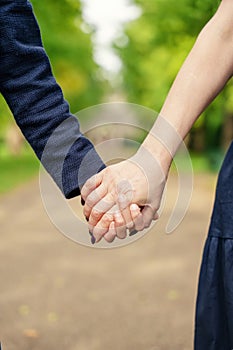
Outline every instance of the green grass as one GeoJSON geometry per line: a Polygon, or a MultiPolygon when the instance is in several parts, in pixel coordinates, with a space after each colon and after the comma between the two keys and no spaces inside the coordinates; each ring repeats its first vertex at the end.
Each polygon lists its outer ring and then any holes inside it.
{"type": "MultiPolygon", "coordinates": [[[[21,184],[26,182],[38,174],[39,168],[39,162],[34,154],[31,149],[27,145],[24,149],[22,155],[18,157],[10,155],[5,148],[1,144],[0,151],[0,195],[9,191],[15,188],[21,184]]],[[[192,165],[194,173],[203,172],[212,172],[216,173],[219,169],[224,155],[216,152],[208,155],[207,154],[201,155],[191,154],[192,161],[192,165]]],[[[178,161],[179,169],[183,170],[190,169],[187,165],[187,157],[181,156],[183,155],[178,155],[178,161]]],[[[174,163],[172,167],[174,171],[174,163]]]]}
{"type": "Polygon", "coordinates": [[[8,153],[1,149],[0,156],[0,194],[5,193],[13,189],[23,183],[29,180],[38,173],[39,167],[39,163],[32,151],[25,149],[22,155],[18,157],[7,154],[8,153]]]}

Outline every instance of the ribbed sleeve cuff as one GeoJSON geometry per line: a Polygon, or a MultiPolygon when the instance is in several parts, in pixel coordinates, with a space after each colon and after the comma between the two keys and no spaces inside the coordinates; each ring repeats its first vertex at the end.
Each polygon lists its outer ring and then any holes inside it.
{"type": "Polygon", "coordinates": [[[62,191],[65,197],[69,199],[79,195],[82,187],[88,179],[102,170],[106,167],[104,163],[96,151],[94,147],[90,141],[83,136],[81,136],[71,148],[65,160],[63,168],[62,181],[63,184],[62,191]]]}

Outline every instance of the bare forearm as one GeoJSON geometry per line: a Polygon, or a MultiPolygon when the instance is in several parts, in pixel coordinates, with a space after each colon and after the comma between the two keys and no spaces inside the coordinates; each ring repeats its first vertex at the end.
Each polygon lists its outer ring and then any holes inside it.
{"type": "Polygon", "coordinates": [[[166,136],[166,130],[162,130],[164,123],[160,123],[159,119],[163,119],[173,127],[178,137],[173,140],[167,138],[164,142],[172,152],[177,148],[176,140],[184,138],[189,131],[195,121],[203,111],[213,100],[220,92],[233,73],[233,28],[232,24],[233,16],[233,2],[228,0],[223,1],[215,15],[204,28],[198,37],[194,46],[180,70],[168,94],[159,116],[150,133],[144,142],[144,146],[154,154],[164,152],[155,138],[159,135],[163,139],[163,132],[166,136]]]}

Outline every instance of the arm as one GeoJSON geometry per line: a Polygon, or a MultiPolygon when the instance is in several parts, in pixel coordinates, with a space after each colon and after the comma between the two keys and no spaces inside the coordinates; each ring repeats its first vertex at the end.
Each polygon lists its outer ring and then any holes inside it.
{"type": "Polygon", "coordinates": [[[88,178],[105,167],[90,141],[81,134],[78,120],[70,113],[68,104],[64,99],[61,89],[54,79],[51,69],[50,63],[42,44],[39,28],[28,0],[1,0],[0,9],[0,90],[7,102],[16,120],[24,135],[43,164],[67,198],[73,197],[80,194],[80,188],[88,178]],[[46,144],[46,152],[44,152],[46,144]]]}
{"type": "MultiPolygon", "coordinates": [[[[194,46],[180,70],[170,90],[160,113],[163,119],[173,127],[182,140],[185,137],[198,117],[220,92],[227,82],[233,73],[233,28],[232,24],[233,18],[233,2],[230,0],[223,0],[216,13],[203,29],[199,35],[194,46]]],[[[174,137],[169,140],[163,136],[162,124],[158,118],[144,142],[143,146],[154,155],[159,157],[166,172],[170,164],[171,158],[162,145],[156,139],[161,133],[165,143],[174,155],[178,142],[178,138],[174,137]]]]}
{"type": "Polygon", "coordinates": [[[164,186],[169,170],[172,159],[181,141],[186,135],[195,121],[203,111],[221,91],[233,73],[233,4],[232,0],[223,0],[217,12],[204,28],[198,37],[194,46],[180,70],[167,97],[157,120],[136,155],[131,159],[108,168],[86,183],[82,190],[83,195],[87,202],[83,212],[90,218],[91,225],[98,228],[95,233],[98,241],[102,237],[103,233],[108,227],[108,217],[104,214],[109,207],[118,201],[118,193],[116,189],[122,178],[127,179],[132,189],[131,203],[150,205],[142,214],[148,225],[159,208],[164,186]],[[150,193],[148,193],[147,179],[150,186],[150,193]],[[94,198],[101,198],[97,204],[94,198]],[[154,169],[150,168],[153,160],[154,169]]]}

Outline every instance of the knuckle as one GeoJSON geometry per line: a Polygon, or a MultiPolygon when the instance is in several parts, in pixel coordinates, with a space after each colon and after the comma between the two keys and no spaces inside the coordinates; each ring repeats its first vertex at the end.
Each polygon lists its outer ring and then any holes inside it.
{"type": "Polygon", "coordinates": [[[139,220],[142,216],[141,212],[140,211],[138,207],[136,210],[132,210],[130,211],[131,215],[134,220],[139,220]]]}
{"type": "Polygon", "coordinates": [[[124,227],[125,225],[125,223],[123,219],[117,219],[116,222],[116,226],[119,227],[124,227]]]}
{"type": "Polygon", "coordinates": [[[88,190],[85,184],[82,188],[80,193],[82,198],[85,200],[86,200],[88,194],[88,190]]]}
{"type": "Polygon", "coordinates": [[[99,201],[96,206],[96,210],[97,208],[99,212],[104,213],[107,211],[108,205],[108,201],[107,203],[105,199],[104,199],[100,201],[99,201]]]}
{"type": "Polygon", "coordinates": [[[99,210],[95,208],[93,208],[91,214],[93,218],[99,218],[99,217],[101,214],[99,210]]]}
{"type": "Polygon", "coordinates": [[[107,199],[108,197],[108,201],[112,202],[115,201],[115,192],[114,191],[110,191],[108,194],[107,199]]]}
{"type": "Polygon", "coordinates": [[[128,229],[133,229],[134,227],[134,222],[132,221],[127,222],[127,225],[126,225],[128,229]]]}
{"type": "Polygon", "coordinates": [[[90,210],[86,207],[84,207],[83,212],[84,216],[88,218],[90,214],[90,210]]]}
{"type": "Polygon", "coordinates": [[[86,190],[85,192],[85,186],[83,186],[80,193],[83,199],[85,199],[85,194],[86,190]]]}
{"type": "Polygon", "coordinates": [[[108,178],[111,177],[112,177],[112,171],[111,167],[108,167],[104,169],[104,175],[108,177],[108,178]]]}
{"type": "Polygon", "coordinates": [[[83,190],[89,190],[87,189],[91,188],[92,182],[93,184],[93,179],[91,178],[87,180],[83,187],[83,190]]]}
{"type": "Polygon", "coordinates": [[[93,228],[98,222],[98,219],[94,218],[91,216],[89,218],[88,224],[89,222],[89,226],[90,224],[93,228]]]}
{"type": "Polygon", "coordinates": [[[119,212],[117,216],[116,216],[118,221],[120,222],[124,222],[124,218],[122,214],[122,212],[119,212]]]}
{"type": "Polygon", "coordinates": [[[85,204],[89,207],[92,207],[93,205],[91,198],[88,197],[86,200],[85,204]]]}
{"type": "Polygon", "coordinates": [[[100,227],[95,227],[93,231],[94,236],[96,237],[97,241],[101,239],[104,234],[106,234],[107,230],[106,228],[100,227]]]}
{"type": "Polygon", "coordinates": [[[119,207],[121,210],[125,210],[128,206],[130,203],[127,198],[124,194],[119,194],[118,197],[118,203],[119,207]]]}
{"type": "Polygon", "coordinates": [[[98,195],[97,191],[92,192],[88,197],[89,197],[89,201],[93,204],[91,205],[95,205],[97,202],[98,204],[98,202],[100,198],[98,195]]]}
{"type": "Polygon", "coordinates": [[[133,220],[137,220],[139,215],[137,212],[131,212],[131,216],[133,220]]]}
{"type": "Polygon", "coordinates": [[[113,215],[111,213],[107,213],[104,215],[108,221],[113,221],[113,215]]]}
{"type": "Polygon", "coordinates": [[[110,214],[106,214],[102,217],[101,222],[102,220],[102,225],[106,226],[110,224],[108,223],[111,223],[113,218],[112,217],[110,214]]]}

